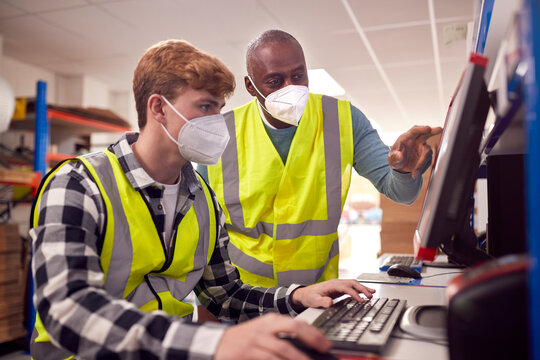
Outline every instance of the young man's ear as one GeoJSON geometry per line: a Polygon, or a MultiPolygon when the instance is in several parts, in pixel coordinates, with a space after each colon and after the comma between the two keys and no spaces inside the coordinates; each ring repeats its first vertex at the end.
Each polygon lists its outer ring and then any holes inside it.
{"type": "Polygon", "coordinates": [[[160,95],[156,94],[152,94],[148,100],[147,113],[151,118],[160,123],[165,124],[165,117],[164,108],[166,104],[163,100],[160,95]]]}

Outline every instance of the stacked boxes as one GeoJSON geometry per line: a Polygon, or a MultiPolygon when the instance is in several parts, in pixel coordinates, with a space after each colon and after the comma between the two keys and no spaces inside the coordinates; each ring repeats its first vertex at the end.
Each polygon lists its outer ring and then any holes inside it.
{"type": "Polygon", "coordinates": [[[0,226],[0,343],[14,340],[28,336],[24,326],[24,318],[27,268],[24,264],[28,261],[25,256],[22,240],[19,234],[18,225],[14,224],[4,224],[0,226]]]}
{"type": "Polygon", "coordinates": [[[415,202],[410,205],[405,205],[396,203],[381,194],[380,197],[380,206],[382,210],[381,231],[380,235],[381,241],[381,246],[379,256],[385,253],[413,254],[413,237],[420,217],[429,179],[429,169],[424,175],[423,179],[424,183],[420,194],[415,202]]]}
{"type": "MultiPolygon", "coordinates": [[[[423,186],[419,195],[414,203],[410,205],[404,205],[396,203],[381,194],[380,197],[380,206],[383,212],[381,222],[381,231],[380,235],[381,241],[379,256],[385,253],[410,254],[414,254],[414,247],[413,243],[414,235],[421,213],[432,168],[428,168],[423,175],[423,186]]],[[[428,139],[427,142],[434,150],[435,154],[440,141],[440,135],[428,139]]],[[[435,160],[435,155],[433,155],[433,163],[435,160]]]]}

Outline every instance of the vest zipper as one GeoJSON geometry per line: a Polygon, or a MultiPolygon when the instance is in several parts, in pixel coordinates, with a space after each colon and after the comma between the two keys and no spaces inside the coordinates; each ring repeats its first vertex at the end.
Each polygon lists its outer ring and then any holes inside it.
{"type": "Polygon", "coordinates": [[[158,303],[158,309],[161,310],[162,310],[162,302],[158,294],[154,289],[151,284],[147,273],[146,275],[144,275],[145,282],[146,282],[150,290],[155,297],[158,303]]]}
{"type": "Polygon", "coordinates": [[[166,261],[162,268],[157,272],[162,272],[167,270],[170,266],[172,263],[174,256],[174,255],[178,233],[178,228],[180,224],[184,217],[184,215],[180,213],[178,213],[175,219],[173,231],[174,231],[172,235],[171,242],[169,250],[169,254],[167,254],[166,261]]]}

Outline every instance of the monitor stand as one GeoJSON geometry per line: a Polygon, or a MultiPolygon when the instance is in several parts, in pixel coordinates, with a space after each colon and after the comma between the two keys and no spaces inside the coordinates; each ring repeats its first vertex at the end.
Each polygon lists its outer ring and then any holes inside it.
{"type": "Polygon", "coordinates": [[[478,247],[479,240],[472,227],[469,220],[471,214],[473,210],[474,199],[471,197],[468,204],[466,215],[464,215],[458,225],[461,224],[461,227],[450,240],[445,242],[441,245],[441,249],[448,257],[448,266],[438,266],[441,267],[462,267],[471,266],[477,263],[493,259],[493,257],[483,250],[478,247]]]}

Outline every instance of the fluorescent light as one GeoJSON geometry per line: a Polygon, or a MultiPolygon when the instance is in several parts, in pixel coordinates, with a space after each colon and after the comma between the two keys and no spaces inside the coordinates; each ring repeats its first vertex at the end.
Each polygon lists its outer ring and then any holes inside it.
{"type": "Polygon", "coordinates": [[[309,88],[310,92],[315,93],[331,96],[337,96],[345,94],[345,90],[329,75],[325,69],[308,69],[309,84],[309,88]]]}

